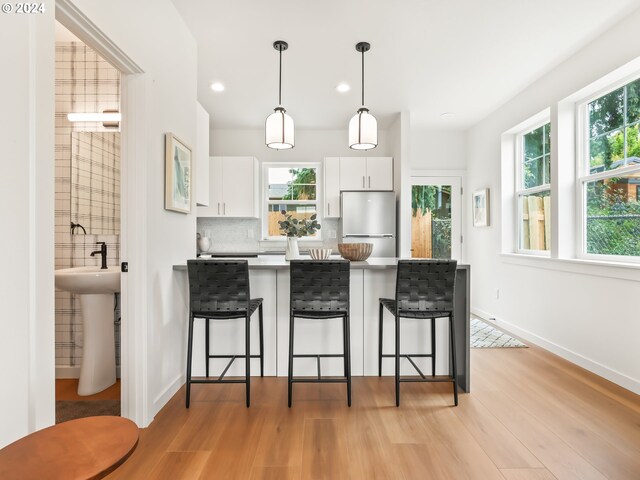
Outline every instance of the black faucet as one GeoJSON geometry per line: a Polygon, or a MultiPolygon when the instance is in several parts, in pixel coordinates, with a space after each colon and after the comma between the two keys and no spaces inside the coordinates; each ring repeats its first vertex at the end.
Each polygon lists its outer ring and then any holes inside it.
{"type": "Polygon", "coordinates": [[[96,242],[97,245],[101,245],[101,246],[100,250],[93,251],[90,255],[92,257],[99,253],[101,256],[101,269],[107,269],[106,258],[107,260],[107,246],[105,242],[96,242]]]}

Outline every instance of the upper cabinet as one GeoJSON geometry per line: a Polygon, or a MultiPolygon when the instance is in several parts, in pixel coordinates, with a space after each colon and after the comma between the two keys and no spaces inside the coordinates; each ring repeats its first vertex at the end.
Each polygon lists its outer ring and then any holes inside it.
{"type": "Polygon", "coordinates": [[[341,216],[340,197],[340,157],[328,157],[324,159],[324,179],[325,195],[324,218],[338,218],[341,216]]]}
{"type": "Polygon", "coordinates": [[[259,167],[258,160],[254,157],[210,157],[209,193],[209,207],[198,207],[197,216],[202,217],[216,217],[257,218],[259,214],[259,199],[257,191],[259,186],[259,167]]]}
{"type": "Polygon", "coordinates": [[[209,191],[210,175],[209,146],[209,115],[205,109],[198,103],[196,103],[196,142],[194,151],[195,173],[195,198],[197,206],[208,206],[210,201],[209,191]]]}
{"type": "Polygon", "coordinates": [[[393,157],[341,157],[339,163],[340,187],[340,191],[367,190],[375,190],[394,191],[393,170],[393,157]]]}

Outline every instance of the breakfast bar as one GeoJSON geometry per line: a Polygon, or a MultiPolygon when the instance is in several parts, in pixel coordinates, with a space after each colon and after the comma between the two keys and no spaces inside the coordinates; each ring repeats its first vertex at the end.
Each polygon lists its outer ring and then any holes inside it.
{"type": "MultiPolygon", "coordinates": [[[[350,283],[351,353],[352,375],[357,376],[373,376],[378,374],[378,317],[380,297],[394,298],[397,266],[398,259],[380,257],[351,263],[350,283]]],[[[264,330],[265,376],[286,376],[288,360],[289,312],[289,263],[281,256],[270,255],[247,258],[250,274],[251,296],[264,298],[264,330]]],[[[470,345],[470,266],[459,264],[457,268],[454,311],[458,380],[459,387],[466,392],[470,391],[469,349],[470,345]]],[[[340,319],[307,320],[296,325],[296,353],[317,352],[340,353],[342,329],[340,319]]],[[[244,351],[243,323],[238,320],[218,320],[211,324],[211,348],[219,353],[240,354],[244,351]]],[[[430,333],[428,322],[402,318],[401,351],[429,353],[430,333]]],[[[449,375],[449,338],[448,323],[443,319],[436,322],[436,375],[449,375]]],[[[205,357],[204,348],[204,321],[196,320],[194,328],[193,375],[204,376],[205,357]]],[[[384,331],[384,353],[393,353],[394,323],[393,316],[385,310],[383,319],[384,331]]],[[[316,375],[317,368],[315,358],[296,360],[294,375],[316,375]]],[[[322,360],[322,375],[341,375],[342,368],[341,359],[327,358],[322,360]]],[[[188,288],[186,277],[186,264],[172,266],[175,272],[184,275],[180,280],[181,288],[188,288]]],[[[210,367],[213,374],[223,370],[227,361],[220,359],[211,359],[210,367]]],[[[257,353],[258,321],[252,321],[252,353],[257,353]]],[[[243,361],[233,363],[227,375],[244,375],[243,361]]],[[[431,371],[431,360],[427,358],[413,359],[422,371],[431,371]]],[[[415,371],[406,359],[401,360],[401,375],[415,375],[415,371]]],[[[393,375],[393,358],[383,361],[383,375],[393,375]]],[[[259,372],[258,359],[253,359],[252,372],[259,372]]]]}

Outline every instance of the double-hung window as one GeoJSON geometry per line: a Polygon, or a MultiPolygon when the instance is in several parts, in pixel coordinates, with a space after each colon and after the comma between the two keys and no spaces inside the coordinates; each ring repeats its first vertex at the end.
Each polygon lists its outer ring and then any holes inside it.
{"type": "Polygon", "coordinates": [[[550,231],[551,227],[550,214],[550,160],[551,156],[550,147],[550,122],[518,135],[516,162],[517,160],[516,190],[518,237],[518,252],[547,254],[550,249],[550,231]]]}
{"type": "Polygon", "coordinates": [[[625,256],[638,261],[640,253],[640,79],[634,81],[580,105],[579,116],[583,123],[578,168],[578,180],[581,208],[581,253],[585,256],[598,256],[618,258],[625,256]]]}
{"type": "MultiPolygon", "coordinates": [[[[282,212],[292,215],[294,219],[309,218],[313,215],[318,213],[320,187],[318,183],[319,178],[320,164],[312,163],[291,163],[277,164],[265,163],[263,172],[265,199],[264,204],[265,211],[263,229],[263,237],[267,240],[280,240],[284,238],[280,233],[279,221],[284,220],[285,216],[282,212]]],[[[304,237],[311,239],[320,239],[320,233],[316,232],[314,236],[304,237]]]]}

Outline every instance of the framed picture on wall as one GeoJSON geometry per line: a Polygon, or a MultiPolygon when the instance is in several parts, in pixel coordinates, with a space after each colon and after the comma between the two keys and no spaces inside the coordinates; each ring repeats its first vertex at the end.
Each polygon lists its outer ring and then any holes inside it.
{"type": "Polygon", "coordinates": [[[191,183],[191,177],[192,153],[189,147],[172,133],[165,133],[165,209],[182,213],[190,213],[191,209],[191,196],[192,192],[191,183]]]}
{"type": "Polygon", "coordinates": [[[485,227],[490,225],[490,192],[488,188],[473,191],[472,197],[472,201],[473,223],[474,227],[485,227]]]}

